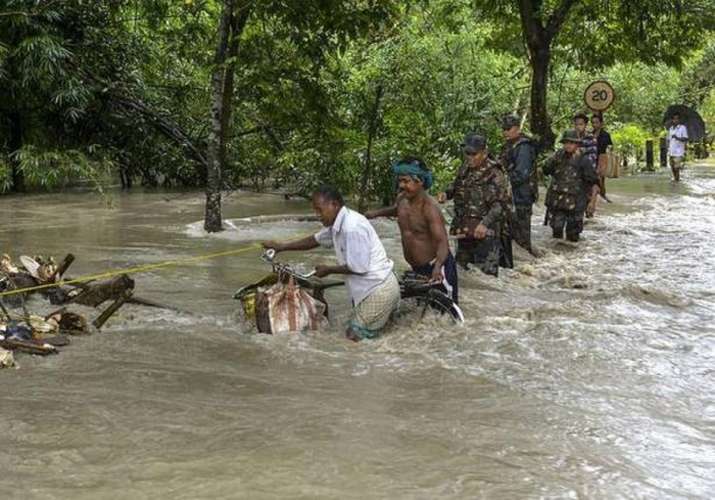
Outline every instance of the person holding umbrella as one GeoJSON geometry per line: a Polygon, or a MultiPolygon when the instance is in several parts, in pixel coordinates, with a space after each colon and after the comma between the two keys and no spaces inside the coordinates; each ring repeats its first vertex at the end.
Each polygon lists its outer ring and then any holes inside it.
{"type": "Polygon", "coordinates": [[[669,161],[674,181],[679,183],[680,179],[680,171],[683,164],[685,153],[685,147],[688,141],[688,135],[687,128],[681,122],[681,118],[680,113],[674,112],[671,118],[671,124],[668,130],[668,149],[669,161]]]}

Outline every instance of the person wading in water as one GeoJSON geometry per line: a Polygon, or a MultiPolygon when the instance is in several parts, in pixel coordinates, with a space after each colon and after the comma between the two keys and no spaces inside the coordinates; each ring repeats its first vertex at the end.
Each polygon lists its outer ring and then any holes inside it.
{"type": "Polygon", "coordinates": [[[577,242],[583,229],[583,220],[589,194],[593,185],[597,184],[598,178],[592,162],[578,150],[582,145],[581,140],[576,130],[566,130],[561,140],[563,148],[552,155],[546,162],[543,168],[544,175],[551,176],[551,182],[546,197],[545,203],[547,207],[554,238],[563,239],[565,227],[567,241],[577,242]]]}
{"type": "Polygon", "coordinates": [[[340,192],[329,186],[324,186],[315,191],[312,198],[312,205],[321,222],[325,227],[314,235],[295,241],[283,243],[272,241],[263,242],[264,248],[271,248],[278,252],[292,250],[309,250],[320,246],[334,248],[338,264],[333,266],[321,265],[316,266],[316,276],[321,278],[333,274],[341,274],[346,276],[346,283],[353,307],[352,316],[346,332],[348,339],[356,341],[367,338],[375,338],[387,323],[400,301],[400,286],[393,272],[394,264],[388,257],[378,236],[371,224],[363,215],[346,207],[340,192]]]}
{"type": "Polygon", "coordinates": [[[538,198],[538,181],[535,164],[537,151],[535,142],[529,137],[522,133],[520,119],[512,115],[507,115],[502,122],[503,135],[506,141],[500,155],[500,159],[509,177],[513,193],[514,215],[512,219],[511,230],[513,240],[523,248],[534,254],[531,242],[531,227],[532,207],[538,198]]]}
{"type": "Polygon", "coordinates": [[[379,217],[397,217],[401,236],[404,258],[416,273],[426,276],[433,282],[440,283],[443,290],[454,302],[458,302],[458,283],[456,262],[449,248],[445,221],[436,202],[428,193],[433,181],[432,174],[420,158],[408,157],[397,162],[391,169],[398,180],[399,192],[395,205],[365,213],[368,219],[379,217]]]}
{"type": "Polygon", "coordinates": [[[454,182],[445,192],[440,194],[438,201],[442,203],[453,198],[455,215],[451,224],[450,233],[459,237],[456,260],[466,270],[471,263],[487,274],[497,276],[500,263],[504,267],[512,264],[505,259],[511,249],[511,240],[505,232],[512,209],[511,200],[512,194],[508,178],[499,163],[490,159],[485,138],[476,134],[470,134],[465,137],[463,145],[464,163],[454,182]]]}
{"type": "Polygon", "coordinates": [[[679,122],[681,118],[679,113],[674,113],[671,119],[671,125],[668,130],[668,152],[670,165],[674,182],[680,182],[680,171],[682,168],[685,155],[685,151],[688,140],[688,135],[687,128],[679,122]]]}

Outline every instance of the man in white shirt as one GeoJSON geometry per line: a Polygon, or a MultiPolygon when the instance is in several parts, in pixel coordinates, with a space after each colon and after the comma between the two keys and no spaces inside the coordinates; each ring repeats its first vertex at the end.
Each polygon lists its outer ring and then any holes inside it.
{"type": "Polygon", "coordinates": [[[322,187],[314,192],[312,199],[313,208],[325,227],[314,235],[296,241],[281,243],[273,241],[264,242],[263,247],[272,248],[277,252],[293,250],[309,250],[321,246],[334,248],[338,264],[333,266],[321,265],[316,266],[316,276],[323,277],[333,274],[346,274],[346,283],[353,307],[353,313],[346,332],[348,338],[355,341],[367,338],[375,338],[388,321],[399,302],[400,296],[399,284],[393,272],[394,264],[387,256],[384,248],[375,230],[364,216],[344,206],[342,195],[336,189],[329,187],[322,187]]]}
{"type": "Polygon", "coordinates": [[[685,154],[685,146],[688,140],[688,133],[686,127],[680,123],[680,114],[674,113],[671,119],[671,125],[668,130],[668,152],[672,174],[675,181],[679,183],[680,177],[680,170],[682,167],[685,154]]]}

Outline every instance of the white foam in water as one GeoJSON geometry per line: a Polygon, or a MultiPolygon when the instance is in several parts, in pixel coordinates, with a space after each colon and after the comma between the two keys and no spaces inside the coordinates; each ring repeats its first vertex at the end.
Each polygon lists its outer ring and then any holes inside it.
{"type": "Polygon", "coordinates": [[[305,236],[319,231],[321,227],[319,222],[287,220],[268,222],[250,222],[250,218],[224,219],[224,231],[216,233],[209,233],[203,228],[204,221],[197,221],[186,225],[184,232],[187,236],[195,238],[209,238],[232,241],[281,240],[305,236]]]}

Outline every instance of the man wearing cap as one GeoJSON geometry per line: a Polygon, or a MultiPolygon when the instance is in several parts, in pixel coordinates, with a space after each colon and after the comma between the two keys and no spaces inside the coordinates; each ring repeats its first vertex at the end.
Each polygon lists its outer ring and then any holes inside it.
{"type": "Polygon", "coordinates": [[[680,113],[674,113],[671,119],[671,125],[668,130],[668,152],[672,174],[675,182],[679,182],[680,178],[680,170],[682,167],[685,154],[685,146],[688,140],[688,135],[687,128],[680,123],[680,113]]]}
{"type": "Polygon", "coordinates": [[[538,199],[538,181],[535,164],[536,156],[536,145],[531,138],[522,133],[520,119],[513,115],[506,115],[502,122],[503,135],[506,141],[500,156],[501,162],[508,174],[511,185],[515,212],[512,219],[511,230],[513,239],[523,248],[532,253],[531,236],[531,228],[532,206],[538,199]]]}
{"type": "Polygon", "coordinates": [[[455,213],[449,232],[459,238],[456,259],[461,266],[468,270],[470,264],[474,264],[487,274],[497,276],[502,255],[506,250],[502,241],[502,233],[511,210],[511,192],[507,178],[499,163],[489,159],[485,138],[475,134],[470,134],[465,137],[463,146],[464,164],[452,185],[438,198],[441,203],[448,199],[453,199],[455,213]]]}
{"type": "Polygon", "coordinates": [[[554,238],[563,238],[565,226],[567,240],[575,242],[579,240],[579,236],[583,229],[583,218],[587,203],[587,195],[598,180],[594,166],[588,158],[579,152],[582,142],[576,130],[567,130],[563,135],[561,141],[563,148],[552,155],[546,162],[543,168],[543,174],[551,176],[551,183],[547,193],[545,203],[549,211],[549,216],[554,238]]]}
{"type": "Polygon", "coordinates": [[[416,273],[423,275],[432,281],[440,284],[443,290],[454,302],[458,302],[458,284],[456,262],[450,251],[444,218],[434,199],[428,193],[433,182],[432,173],[421,158],[407,157],[400,160],[393,165],[392,170],[398,182],[399,192],[395,205],[365,213],[368,219],[379,217],[397,217],[400,230],[404,257],[416,273]]]}

